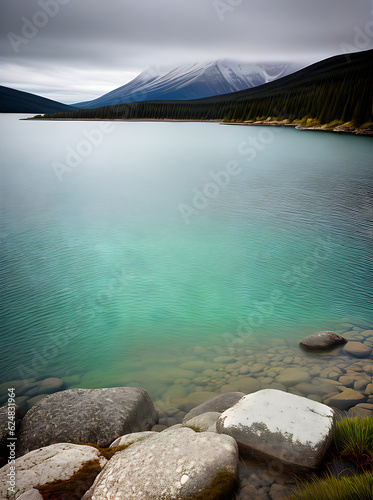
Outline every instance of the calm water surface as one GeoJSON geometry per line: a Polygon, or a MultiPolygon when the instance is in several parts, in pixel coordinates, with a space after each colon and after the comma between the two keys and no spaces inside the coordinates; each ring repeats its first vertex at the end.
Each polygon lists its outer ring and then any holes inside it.
{"type": "Polygon", "coordinates": [[[340,324],[347,321],[368,328],[372,323],[372,243],[373,143],[371,138],[298,131],[288,128],[225,126],[214,123],[107,123],[102,131],[103,122],[45,122],[19,121],[20,115],[0,115],[1,131],[1,323],[0,383],[13,379],[54,376],[66,378],[68,386],[99,387],[137,383],[148,389],[153,397],[160,397],[156,390],[157,373],[184,360],[191,360],[197,346],[203,360],[203,349],[220,345],[222,352],[242,339],[258,348],[274,336],[297,343],[302,337],[321,329],[341,329],[340,324]]]}

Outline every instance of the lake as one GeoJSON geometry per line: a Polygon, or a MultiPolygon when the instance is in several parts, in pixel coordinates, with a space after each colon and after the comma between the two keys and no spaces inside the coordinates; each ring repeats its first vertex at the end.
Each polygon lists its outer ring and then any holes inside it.
{"type": "MultiPolygon", "coordinates": [[[[372,329],[372,247],[373,141],[368,137],[296,130],[290,127],[227,126],[216,123],[22,121],[20,115],[2,115],[1,119],[1,268],[2,310],[0,383],[58,377],[64,380],[66,386],[91,388],[130,385],[144,387],[153,399],[180,410],[182,400],[197,392],[216,393],[240,385],[239,378],[245,374],[245,356],[253,356],[251,363],[266,362],[268,350],[280,346],[301,360],[315,359],[299,349],[298,342],[318,330],[359,331],[372,329]]],[[[265,385],[263,374],[247,368],[246,374],[265,385]]]]}

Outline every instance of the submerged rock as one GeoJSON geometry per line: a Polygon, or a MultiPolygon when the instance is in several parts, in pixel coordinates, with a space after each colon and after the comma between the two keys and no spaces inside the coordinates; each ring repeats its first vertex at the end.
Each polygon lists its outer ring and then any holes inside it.
{"type": "Polygon", "coordinates": [[[244,397],[234,406],[222,413],[217,423],[217,431],[231,436],[235,438],[241,450],[256,458],[271,462],[276,460],[294,469],[312,469],[317,467],[332,441],[335,422],[334,411],[326,405],[298,396],[273,389],[265,389],[244,397]]]}
{"type": "Polygon", "coordinates": [[[345,387],[343,391],[330,397],[330,398],[326,399],[325,403],[333,407],[337,408],[341,410],[347,410],[356,405],[365,401],[366,400],[366,396],[359,392],[353,389],[345,387]]]}
{"type": "Polygon", "coordinates": [[[292,386],[298,383],[304,382],[308,382],[311,378],[308,372],[301,368],[286,368],[281,371],[279,375],[276,377],[276,381],[285,385],[286,386],[292,386]]]}
{"type": "Polygon", "coordinates": [[[180,406],[183,410],[188,412],[195,407],[200,405],[207,401],[208,400],[216,396],[216,392],[206,391],[200,391],[198,392],[193,392],[181,400],[180,406]]]}
{"type": "Polygon", "coordinates": [[[304,348],[312,350],[319,350],[330,349],[338,345],[346,343],[347,341],[343,336],[337,333],[330,331],[321,331],[308,336],[301,341],[300,344],[304,348]]]}
{"type": "Polygon", "coordinates": [[[30,397],[32,397],[41,394],[49,394],[60,391],[64,388],[64,383],[62,379],[55,377],[51,377],[38,381],[30,382],[24,385],[19,388],[17,393],[20,395],[24,395],[30,397]]]}
{"type": "Polygon", "coordinates": [[[188,428],[174,428],[158,434],[145,440],[134,444],[125,450],[117,453],[97,477],[89,491],[83,496],[83,500],[107,500],[110,491],[110,498],[123,498],[137,500],[144,498],[155,500],[171,499],[216,498],[228,498],[233,488],[237,475],[238,465],[238,449],[235,440],[229,436],[224,436],[211,433],[197,433],[188,428]]]}
{"type": "Polygon", "coordinates": [[[116,438],[129,433],[149,430],[157,422],[158,416],[153,404],[147,392],[138,388],[124,387],[122,388],[94,389],[73,389],[53,394],[36,403],[23,419],[20,428],[17,446],[19,456],[37,448],[60,442],[85,443],[92,443],[104,447],[109,446],[116,438]]]}
{"type": "Polygon", "coordinates": [[[363,343],[355,341],[348,341],[346,345],[343,348],[344,351],[353,356],[359,358],[366,358],[370,356],[372,352],[372,348],[363,344],[363,343]]]}
{"type": "Polygon", "coordinates": [[[55,377],[51,377],[45,379],[41,381],[39,387],[39,391],[41,394],[46,393],[53,393],[59,391],[64,388],[64,383],[62,379],[55,377]]]}
{"type": "Polygon", "coordinates": [[[219,356],[215,358],[212,360],[216,363],[221,364],[227,364],[234,363],[236,360],[236,358],[229,356],[219,356]]]}
{"type": "MultiPolygon", "coordinates": [[[[20,495],[32,489],[39,490],[48,483],[59,481],[70,481],[75,474],[82,470],[82,468],[88,464],[94,466],[97,474],[106,463],[106,458],[102,457],[97,449],[90,446],[84,446],[67,443],[59,443],[35,450],[15,460],[16,478],[14,492],[9,491],[7,482],[11,464],[4,466],[0,471],[0,498],[6,500],[14,500],[20,495]]],[[[93,482],[91,477],[91,483],[86,486],[87,490],[93,482]]]]}
{"type": "Polygon", "coordinates": [[[227,384],[222,386],[222,391],[227,392],[233,392],[242,391],[246,393],[246,394],[258,391],[260,389],[260,385],[259,381],[255,378],[251,377],[241,377],[227,384]]]}

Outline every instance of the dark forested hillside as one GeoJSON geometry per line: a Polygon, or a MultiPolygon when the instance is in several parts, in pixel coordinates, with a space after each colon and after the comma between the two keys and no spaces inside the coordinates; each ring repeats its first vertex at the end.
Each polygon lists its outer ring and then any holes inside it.
{"type": "Polygon", "coordinates": [[[30,93],[21,91],[6,87],[0,85],[0,113],[53,113],[61,111],[73,111],[77,109],[71,106],[49,99],[30,93]]]}
{"type": "Polygon", "coordinates": [[[186,101],[152,101],[104,107],[88,110],[81,110],[71,113],[59,113],[45,118],[110,119],[163,119],[220,120],[230,122],[245,122],[279,120],[296,121],[309,125],[350,123],[353,127],[371,126],[372,118],[373,60],[373,49],[369,51],[334,57],[315,64],[286,77],[255,88],[229,94],[202,99],[186,101]]]}

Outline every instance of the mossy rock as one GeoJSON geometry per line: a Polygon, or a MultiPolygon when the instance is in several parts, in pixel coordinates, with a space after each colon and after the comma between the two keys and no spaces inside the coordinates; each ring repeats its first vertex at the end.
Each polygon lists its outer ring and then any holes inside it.
{"type": "Polygon", "coordinates": [[[78,444],[86,446],[90,446],[96,448],[102,456],[109,460],[113,457],[115,453],[125,450],[130,444],[121,445],[121,446],[108,447],[104,448],[92,443],[78,443],[78,444]]]}
{"type": "Polygon", "coordinates": [[[209,487],[201,493],[196,496],[191,497],[185,500],[229,500],[232,496],[232,492],[236,484],[236,475],[230,472],[224,471],[218,473],[209,487]]]}
{"type": "Polygon", "coordinates": [[[94,460],[89,462],[88,462],[76,473],[67,481],[54,481],[41,486],[37,486],[36,489],[38,489],[44,500],[70,500],[81,499],[85,492],[90,488],[99,472],[102,470],[98,460],[94,460]]]}

